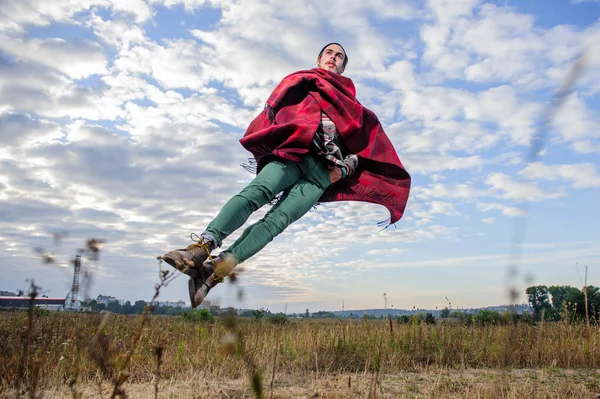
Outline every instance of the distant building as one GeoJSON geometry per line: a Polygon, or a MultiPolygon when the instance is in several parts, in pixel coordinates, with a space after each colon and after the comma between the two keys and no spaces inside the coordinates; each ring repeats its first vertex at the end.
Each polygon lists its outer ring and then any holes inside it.
{"type": "Polygon", "coordinates": [[[97,299],[96,300],[98,304],[102,304],[106,306],[107,306],[111,303],[115,303],[114,302],[118,303],[118,299],[114,297],[110,296],[98,295],[97,299]]]}
{"type": "Polygon", "coordinates": [[[68,293],[65,299],[65,307],[66,309],[79,311],[84,309],[81,305],[81,301],[80,301],[72,296],[72,292],[68,293]]]}
{"type": "Polygon", "coordinates": [[[237,316],[237,311],[235,308],[231,307],[226,307],[228,308],[221,309],[220,313],[223,314],[231,316],[237,316]]]}
{"type": "Polygon", "coordinates": [[[167,306],[175,308],[187,308],[188,306],[185,301],[180,300],[178,301],[165,301],[159,302],[159,305],[162,306],[167,306]]]}
{"type": "Polygon", "coordinates": [[[1,291],[0,289],[0,297],[11,297],[18,296],[15,293],[7,291],[1,291]]]}
{"type": "Polygon", "coordinates": [[[209,300],[205,300],[197,307],[201,309],[206,309],[210,311],[211,307],[211,302],[209,300]]]}
{"type": "MultiPolygon", "coordinates": [[[[66,298],[55,298],[39,297],[34,299],[34,306],[43,309],[55,311],[61,311],[65,310],[65,306],[66,298]]],[[[30,298],[27,296],[2,296],[0,299],[0,308],[8,308],[25,309],[30,306],[30,298]]]]}

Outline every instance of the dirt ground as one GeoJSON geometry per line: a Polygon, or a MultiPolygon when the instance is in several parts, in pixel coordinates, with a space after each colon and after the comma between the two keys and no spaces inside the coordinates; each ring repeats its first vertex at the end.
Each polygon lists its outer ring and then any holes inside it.
{"type": "MultiPolygon", "coordinates": [[[[571,370],[550,368],[541,370],[530,369],[501,371],[497,370],[449,370],[429,371],[421,373],[409,373],[378,375],[368,374],[306,375],[302,376],[276,375],[272,391],[270,386],[271,374],[263,379],[263,398],[563,398],[599,398],[593,383],[594,379],[593,370],[571,370]]],[[[248,379],[219,380],[198,375],[185,380],[162,380],[158,386],[158,397],[171,399],[188,398],[200,399],[211,398],[255,398],[248,379]]],[[[109,385],[98,386],[77,384],[75,388],[78,395],[74,396],[70,388],[49,389],[39,392],[42,398],[51,399],[80,397],[81,398],[109,398],[112,390],[109,385]]],[[[147,399],[156,397],[154,384],[124,384],[128,399],[147,399]]]]}

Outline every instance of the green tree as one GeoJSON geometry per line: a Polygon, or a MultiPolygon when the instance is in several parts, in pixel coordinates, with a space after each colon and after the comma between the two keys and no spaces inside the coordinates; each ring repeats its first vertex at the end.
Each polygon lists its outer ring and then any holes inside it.
{"type": "Polygon", "coordinates": [[[581,290],[575,287],[567,286],[551,286],[548,290],[552,298],[552,308],[556,311],[557,319],[560,317],[566,317],[568,321],[578,321],[585,320],[586,316],[585,294],[584,289],[587,289],[588,307],[587,309],[589,318],[593,320],[598,320],[598,313],[600,309],[600,293],[598,287],[588,286],[581,290]]]}
{"type": "Polygon", "coordinates": [[[561,315],[565,311],[567,306],[574,307],[584,294],[578,289],[574,287],[568,286],[551,286],[547,289],[551,296],[551,300],[553,308],[561,315]]]}
{"type": "Polygon", "coordinates": [[[146,302],[142,300],[139,300],[135,302],[133,306],[134,308],[134,313],[137,314],[142,314],[147,304],[146,302]]]}
{"type": "Polygon", "coordinates": [[[211,323],[215,320],[213,316],[207,309],[203,308],[201,309],[194,309],[189,311],[185,311],[181,314],[184,319],[188,321],[199,322],[206,322],[211,323]]]}
{"type": "Polygon", "coordinates": [[[424,319],[424,322],[427,324],[435,324],[436,322],[435,318],[432,313],[427,313],[424,319]]]}
{"type": "Polygon", "coordinates": [[[135,312],[135,310],[133,306],[130,302],[131,301],[126,301],[124,305],[122,307],[122,313],[127,314],[134,314],[135,312]]]}
{"type": "Polygon", "coordinates": [[[583,290],[578,292],[575,298],[571,299],[573,304],[575,304],[574,311],[578,319],[583,320],[588,317],[592,320],[598,320],[598,312],[600,304],[600,297],[599,288],[592,286],[587,286],[588,312],[586,317],[585,297],[585,293],[583,290]]]}
{"type": "Polygon", "coordinates": [[[552,320],[555,313],[550,303],[549,296],[549,292],[547,286],[542,285],[528,287],[526,290],[528,301],[533,309],[536,320],[540,320],[543,314],[544,320],[552,320]]]}
{"type": "Polygon", "coordinates": [[[450,309],[447,307],[445,307],[445,308],[441,310],[440,317],[441,318],[448,318],[450,315],[450,309]]]}
{"type": "Polygon", "coordinates": [[[261,320],[265,317],[266,313],[266,311],[262,308],[259,310],[252,310],[252,319],[256,321],[260,321],[261,320]]]}
{"type": "Polygon", "coordinates": [[[88,302],[87,301],[87,306],[89,306],[92,311],[97,311],[98,304],[96,300],[94,299],[93,299],[88,302]]]}
{"type": "Polygon", "coordinates": [[[501,316],[499,312],[486,309],[482,309],[484,310],[479,311],[476,317],[476,322],[481,325],[496,325],[503,324],[501,316]]]}
{"type": "Polygon", "coordinates": [[[287,316],[283,313],[278,313],[268,317],[268,321],[274,324],[286,324],[289,320],[287,316]]]}
{"type": "Polygon", "coordinates": [[[333,312],[320,311],[312,314],[312,317],[315,318],[336,318],[335,314],[331,313],[333,312]]]}
{"type": "Polygon", "coordinates": [[[115,302],[110,302],[107,307],[107,310],[113,313],[120,313],[121,311],[121,306],[118,302],[114,301],[115,302]]]}

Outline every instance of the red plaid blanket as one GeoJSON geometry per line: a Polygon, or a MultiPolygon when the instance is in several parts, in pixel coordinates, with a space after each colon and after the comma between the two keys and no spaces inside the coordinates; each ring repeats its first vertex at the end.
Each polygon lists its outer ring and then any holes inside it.
{"type": "Polygon", "coordinates": [[[343,143],[350,152],[359,156],[358,168],[354,174],[330,186],[318,202],[324,202],[348,200],[367,201],[385,206],[390,212],[390,223],[395,223],[402,217],[409,195],[411,180],[410,176],[403,166],[393,146],[374,113],[361,105],[356,98],[356,92],[352,79],[318,68],[310,70],[300,71],[287,76],[275,89],[268,100],[263,112],[253,120],[240,141],[243,147],[252,153],[257,163],[257,173],[274,157],[278,157],[298,162],[305,155],[311,151],[312,141],[321,121],[321,109],[325,112],[334,123],[343,143]]]}

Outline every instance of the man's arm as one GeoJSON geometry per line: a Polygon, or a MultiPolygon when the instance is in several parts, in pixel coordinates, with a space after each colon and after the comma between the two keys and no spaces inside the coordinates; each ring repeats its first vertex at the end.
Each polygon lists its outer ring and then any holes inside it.
{"type": "Polygon", "coordinates": [[[342,160],[343,165],[330,166],[330,177],[332,184],[343,178],[349,176],[354,173],[358,165],[358,156],[353,154],[352,154],[345,157],[343,161],[342,160]]]}

